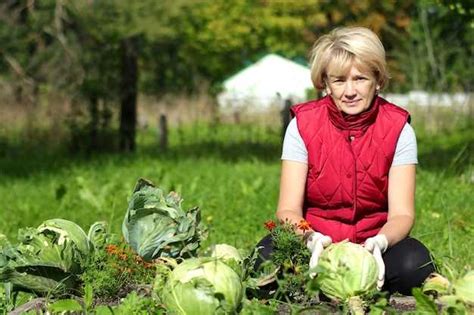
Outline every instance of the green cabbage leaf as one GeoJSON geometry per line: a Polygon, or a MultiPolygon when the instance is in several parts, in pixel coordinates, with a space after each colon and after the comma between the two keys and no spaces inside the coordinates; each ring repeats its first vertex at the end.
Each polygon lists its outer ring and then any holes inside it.
{"type": "Polygon", "coordinates": [[[125,239],[136,252],[145,260],[149,261],[159,257],[189,257],[194,256],[200,245],[201,240],[205,237],[205,229],[200,220],[200,211],[197,207],[184,211],[181,207],[182,200],[178,194],[172,192],[165,196],[162,190],[156,187],[150,182],[141,178],[137,184],[131,197],[129,204],[122,226],[122,232],[125,239]]]}
{"type": "Polygon", "coordinates": [[[374,257],[362,245],[346,242],[332,244],[323,251],[320,257],[318,265],[318,274],[315,280],[323,293],[327,296],[336,300],[347,302],[350,298],[358,296],[363,297],[375,293],[378,273],[378,268],[374,257]]]}
{"type": "Polygon", "coordinates": [[[208,257],[202,257],[200,258],[192,258],[185,260],[174,269],[168,276],[167,280],[162,287],[155,287],[154,289],[170,313],[175,314],[217,314],[215,313],[229,314],[236,313],[242,302],[244,290],[240,277],[235,271],[219,259],[208,257]]]}
{"type": "Polygon", "coordinates": [[[474,305],[474,270],[470,270],[462,277],[456,280],[453,285],[454,292],[456,297],[462,301],[467,304],[474,305]]]}
{"type": "Polygon", "coordinates": [[[246,274],[246,259],[242,255],[237,248],[227,244],[213,244],[209,249],[210,253],[209,256],[220,260],[226,264],[230,267],[240,276],[241,280],[245,280],[246,274]]]}
{"type": "Polygon", "coordinates": [[[19,230],[19,243],[14,245],[7,241],[2,242],[0,250],[0,282],[10,283],[14,290],[21,290],[34,292],[40,294],[64,292],[77,286],[78,276],[82,271],[82,266],[94,250],[93,246],[85,232],[74,222],[62,219],[52,219],[44,222],[37,228],[25,228],[19,230]]]}

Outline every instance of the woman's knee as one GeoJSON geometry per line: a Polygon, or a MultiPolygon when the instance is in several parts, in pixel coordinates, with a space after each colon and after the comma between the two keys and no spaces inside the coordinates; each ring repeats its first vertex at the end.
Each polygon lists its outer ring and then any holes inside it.
{"type": "Polygon", "coordinates": [[[410,296],[412,288],[421,286],[428,275],[435,271],[435,266],[429,251],[422,243],[415,239],[411,238],[406,238],[388,250],[384,256],[384,260],[386,267],[386,287],[391,293],[398,292],[410,296]]]}
{"type": "MultiPolygon", "coordinates": [[[[271,234],[267,234],[256,246],[255,249],[257,252],[257,256],[253,268],[254,272],[258,273],[263,264],[271,260],[271,256],[274,248],[273,240],[271,234]]],[[[273,298],[278,286],[277,280],[264,285],[261,286],[257,289],[247,289],[247,294],[249,298],[254,297],[261,299],[266,299],[273,298]]]]}
{"type": "Polygon", "coordinates": [[[402,273],[405,274],[417,273],[420,270],[428,266],[434,269],[432,258],[429,251],[422,243],[415,239],[411,238],[407,238],[405,241],[404,247],[404,259],[400,261],[400,268],[402,273]]]}
{"type": "Polygon", "coordinates": [[[256,246],[256,249],[258,254],[254,265],[254,270],[257,271],[262,264],[266,261],[270,260],[274,248],[273,241],[271,234],[267,234],[256,246]]]}

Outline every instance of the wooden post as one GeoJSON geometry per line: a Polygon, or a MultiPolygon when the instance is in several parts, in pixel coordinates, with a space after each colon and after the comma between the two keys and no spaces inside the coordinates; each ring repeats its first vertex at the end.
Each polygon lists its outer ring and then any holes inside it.
{"type": "Polygon", "coordinates": [[[162,151],[166,151],[168,146],[168,133],[167,120],[166,115],[162,114],[161,114],[159,118],[159,146],[162,151]]]}
{"type": "Polygon", "coordinates": [[[241,122],[241,116],[239,110],[235,110],[233,113],[234,122],[237,124],[240,124],[241,122]]]}

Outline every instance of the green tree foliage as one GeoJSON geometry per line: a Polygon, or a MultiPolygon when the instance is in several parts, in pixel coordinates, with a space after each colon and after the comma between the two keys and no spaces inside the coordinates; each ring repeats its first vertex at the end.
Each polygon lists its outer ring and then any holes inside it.
{"type": "Polygon", "coordinates": [[[275,53],[305,63],[312,44],[320,36],[337,26],[352,25],[367,26],[379,34],[387,50],[388,62],[393,78],[389,88],[396,91],[415,89],[438,90],[472,90],[473,26],[472,22],[473,10],[465,0],[452,1],[436,0],[415,1],[339,0],[332,1],[316,0],[196,0],[192,1],[180,0],[101,1],[89,0],[5,0],[0,5],[0,75],[15,87],[19,95],[30,95],[28,103],[35,103],[36,96],[43,87],[71,95],[74,103],[88,103],[86,119],[82,122],[74,119],[72,124],[77,144],[88,138],[86,147],[94,149],[100,146],[99,135],[111,126],[111,107],[120,106],[120,136],[123,150],[133,150],[136,114],[136,100],[138,93],[154,94],[192,92],[203,88],[215,94],[224,79],[268,53],[275,53]]]}
{"type": "Polygon", "coordinates": [[[393,41],[399,44],[389,52],[392,59],[393,72],[397,75],[393,81],[394,89],[404,91],[416,89],[431,91],[472,91],[474,72],[474,26],[468,24],[468,13],[463,9],[462,0],[458,2],[460,6],[443,5],[433,0],[427,0],[419,2],[410,15],[410,22],[406,34],[398,33],[392,29],[393,41]]]}
{"type": "Polygon", "coordinates": [[[227,76],[242,67],[243,63],[254,56],[260,46],[261,31],[259,25],[259,16],[252,1],[246,0],[218,1],[204,0],[191,1],[183,6],[179,19],[173,25],[177,32],[175,37],[168,41],[154,41],[147,51],[147,60],[153,68],[146,75],[147,82],[142,82],[146,90],[155,93],[168,92],[193,91],[208,83],[215,84],[221,81],[227,76]]]}
{"type": "Polygon", "coordinates": [[[81,62],[86,74],[81,88],[82,96],[89,101],[91,121],[89,128],[92,149],[98,148],[97,142],[99,118],[101,111],[98,107],[100,102],[111,101],[120,102],[120,128],[119,139],[120,149],[126,151],[133,151],[135,147],[136,103],[138,91],[138,82],[140,74],[138,65],[145,49],[150,43],[165,41],[174,36],[175,30],[172,25],[181,5],[180,1],[165,1],[159,2],[146,0],[148,1],[124,1],[71,2],[70,9],[76,24],[75,33],[80,35],[81,50],[83,51],[81,62]]]}
{"type": "Polygon", "coordinates": [[[16,90],[19,101],[23,100],[30,104],[36,104],[36,96],[42,84],[60,90],[66,90],[72,85],[68,82],[74,82],[76,77],[80,77],[80,70],[76,65],[75,50],[68,37],[64,32],[64,7],[61,1],[47,0],[40,1],[11,0],[0,3],[0,39],[3,44],[0,50],[0,70],[10,81],[16,90]]]}

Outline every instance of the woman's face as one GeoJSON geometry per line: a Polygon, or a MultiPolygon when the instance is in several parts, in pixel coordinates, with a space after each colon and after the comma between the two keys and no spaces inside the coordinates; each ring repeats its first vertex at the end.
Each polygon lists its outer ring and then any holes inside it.
{"type": "Polygon", "coordinates": [[[374,76],[371,72],[361,71],[353,65],[352,65],[348,73],[344,75],[337,75],[331,72],[331,68],[329,67],[327,75],[327,93],[331,96],[339,110],[349,115],[355,115],[367,110],[370,106],[375,95],[375,91],[379,88],[377,84],[374,76]]]}

